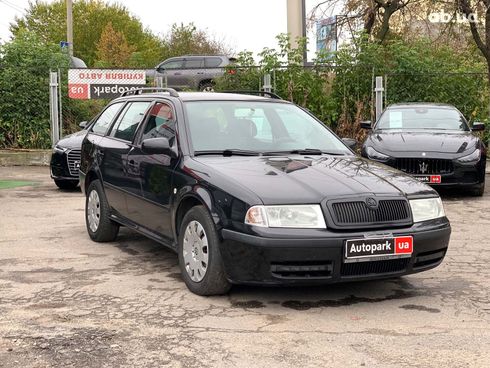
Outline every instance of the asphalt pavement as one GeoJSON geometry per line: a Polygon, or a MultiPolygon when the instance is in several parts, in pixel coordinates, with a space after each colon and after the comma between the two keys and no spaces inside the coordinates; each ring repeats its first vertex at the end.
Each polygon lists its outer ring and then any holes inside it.
{"type": "Polygon", "coordinates": [[[226,297],[200,297],[189,293],[181,279],[176,255],[156,243],[124,228],[116,242],[104,244],[93,243],[86,233],[84,219],[84,199],[80,191],[61,191],[50,181],[48,167],[0,167],[0,179],[36,182],[32,185],[0,190],[0,367],[95,367],[431,367],[490,367],[490,248],[489,243],[490,215],[490,190],[481,198],[468,197],[461,193],[444,193],[443,200],[453,231],[448,253],[442,265],[430,271],[396,279],[307,288],[234,287],[226,297]]]}

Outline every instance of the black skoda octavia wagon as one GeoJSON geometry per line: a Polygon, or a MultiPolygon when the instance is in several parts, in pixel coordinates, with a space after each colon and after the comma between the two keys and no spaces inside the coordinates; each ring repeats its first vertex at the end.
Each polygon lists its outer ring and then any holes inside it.
{"type": "Polygon", "coordinates": [[[308,112],[271,94],[179,93],[171,89],[142,89],[128,92],[111,102],[89,126],[81,151],[80,184],[86,196],[86,223],[89,236],[99,242],[115,240],[120,226],[131,228],[177,252],[183,280],[192,292],[202,295],[225,294],[233,283],[272,285],[280,284],[301,285],[394,277],[427,270],[440,264],[445,256],[450,236],[450,225],[437,192],[425,184],[399,171],[357,156],[327,127],[308,112]]]}

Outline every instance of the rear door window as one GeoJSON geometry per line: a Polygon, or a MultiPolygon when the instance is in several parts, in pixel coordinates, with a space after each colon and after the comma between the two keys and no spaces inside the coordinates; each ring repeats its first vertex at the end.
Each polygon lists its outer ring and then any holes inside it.
{"type": "Polygon", "coordinates": [[[101,114],[97,119],[95,123],[92,128],[92,132],[103,135],[106,134],[107,131],[115,117],[124,103],[120,102],[121,103],[115,103],[107,107],[101,114]]]}
{"type": "Polygon", "coordinates": [[[203,61],[205,61],[201,58],[194,58],[190,59],[186,59],[185,64],[185,68],[187,69],[202,68],[203,66],[203,61]]]}
{"type": "Polygon", "coordinates": [[[133,139],[136,132],[138,126],[143,119],[148,108],[151,102],[132,102],[134,103],[129,103],[121,114],[113,128],[110,136],[131,142],[133,139]]]}
{"type": "Polygon", "coordinates": [[[205,67],[212,68],[220,66],[222,59],[217,57],[211,57],[209,58],[205,58],[205,67]]]}

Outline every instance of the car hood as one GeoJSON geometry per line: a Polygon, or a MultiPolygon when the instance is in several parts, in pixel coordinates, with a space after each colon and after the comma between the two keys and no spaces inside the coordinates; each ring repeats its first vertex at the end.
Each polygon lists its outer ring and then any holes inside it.
{"type": "Polygon", "coordinates": [[[57,142],[57,145],[63,148],[76,149],[81,149],[82,142],[87,133],[87,130],[81,130],[81,131],[68,135],[64,136],[62,139],[57,142]]]}
{"type": "Polygon", "coordinates": [[[477,146],[478,142],[478,138],[471,134],[471,132],[442,132],[438,131],[410,132],[404,132],[400,131],[394,132],[381,131],[373,132],[369,137],[367,143],[371,143],[375,147],[381,148],[383,152],[409,152],[418,151],[458,154],[470,150],[474,150],[477,146]]]}
{"type": "Polygon", "coordinates": [[[246,192],[249,200],[254,194],[259,201],[265,204],[283,204],[318,203],[327,198],[343,196],[352,196],[364,194],[376,195],[415,196],[438,195],[432,188],[402,173],[387,166],[354,156],[329,156],[313,157],[296,155],[287,157],[198,157],[193,159],[195,164],[194,173],[201,176],[205,173],[206,179],[212,184],[225,190],[231,194],[246,192]]]}

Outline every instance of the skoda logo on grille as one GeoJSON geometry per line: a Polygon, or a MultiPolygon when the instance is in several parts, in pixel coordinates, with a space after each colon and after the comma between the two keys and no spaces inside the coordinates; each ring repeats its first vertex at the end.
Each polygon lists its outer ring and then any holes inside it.
{"type": "Polygon", "coordinates": [[[366,204],[369,209],[374,210],[378,208],[378,203],[376,199],[371,197],[367,197],[365,201],[366,204]]]}
{"type": "Polygon", "coordinates": [[[421,162],[419,165],[420,172],[423,174],[425,174],[428,170],[428,164],[425,162],[421,162]]]}

